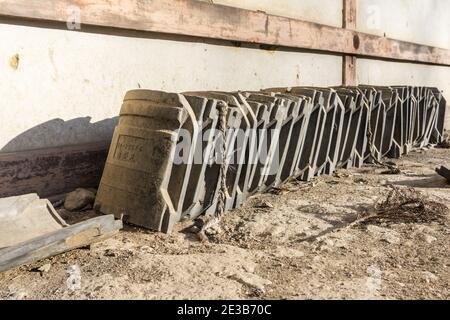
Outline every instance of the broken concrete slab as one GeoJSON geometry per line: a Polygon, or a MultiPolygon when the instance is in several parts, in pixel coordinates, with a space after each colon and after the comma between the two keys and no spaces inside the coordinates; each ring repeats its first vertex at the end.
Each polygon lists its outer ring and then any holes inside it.
{"type": "Polygon", "coordinates": [[[0,199],[0,248],[8,247],[31,239],[43,234],[55,231],[67,226],[63,219],[61,218],[47,199],[40,199],[37,194],[29,194],[25,195],[5,198],[0,199]]]}
{"type": "Polygon", "coordinates": [[[113,216],[104,216],[92,219],[69,226],[59,215],[47,199],[40,199],[37,194],[29,194],[25,195],[0,199],[0,272],[13,268],[22,264],[29,263],[67,251],[88,245],[94,242],[107,238],[122,228],[122,222],[114,220],[113,216]]]}

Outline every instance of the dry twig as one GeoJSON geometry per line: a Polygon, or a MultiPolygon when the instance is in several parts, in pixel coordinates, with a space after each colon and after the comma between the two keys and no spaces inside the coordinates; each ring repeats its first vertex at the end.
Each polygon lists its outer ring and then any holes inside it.
{"type": "Polygon", "coordinates": [[[386,225],[397,223],[427,223],[434,222],[443,223],[447,218],[448,212],[448,208],[443,204],[429,199],[416,190],[412,188],[401,189],[390,184],[391,189],[385,198],[376,202],[375,207],[375,213],[364,216],[358,221],[358,224],[388,224],[386,225]]]}

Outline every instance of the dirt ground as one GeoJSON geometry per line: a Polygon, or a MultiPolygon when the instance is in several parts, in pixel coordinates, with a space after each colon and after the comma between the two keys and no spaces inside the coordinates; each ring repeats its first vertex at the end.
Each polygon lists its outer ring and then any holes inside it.
{"type": "MultiPolygon", "coordinates": [[[[381,174],[384,169],[376,166],[366,166],[360,169],[340,170],[333,176],[322,176],[309,183],[290,182],[279,190],[250,198],[243,207],[227,213],[221,224],[221,228],[208,243],[199,242],[194,234],[184,231],[192,222],[180,223],[172,234],[160,234],[128,226],[116,236],[103,242],[0,274],[0,299],[450,299],[450,223],[400,223],[392,225],[375,225],[359,226],[351,223],[359,217],[374,210],[374,203],[389,192],[388,183],[402,188],[413,187],[432,199],[450,207],[450,185],[434,172],[435,167],[445,164],[450,167],[450,149],[417,150],[396,161],[403,173],[396,175],[381,174]]],[[[89,216],[92,212],[76,213],[82,217],[89,216]]]]}

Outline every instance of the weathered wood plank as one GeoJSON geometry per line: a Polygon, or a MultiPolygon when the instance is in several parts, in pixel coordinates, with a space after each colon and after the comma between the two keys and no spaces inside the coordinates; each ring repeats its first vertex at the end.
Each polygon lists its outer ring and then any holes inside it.
{"type": "Polygon", "coordinates": [[[356,11],[357,5],[356,0],[343,0],[343,28],[347,29],[356,30],[356,11]]]}
{"type": "MultiPolygon", "coordinates": [[[[356,72],[356,60],[355,56],[345,55],[343,56],[342,67],[343,72],[342,75],[342,85],[353,86],[357,85],[356,72]]],[[[347,29],[356,30],[356,0],[343,0],[343,28],[347,29]]]]}
{"type": "Polygon", "coordinates": [[[347,55],[346,54],[343,58],[342,65],[343,63],[342,70],[343,70],[342,79],[343,85],[348,86],[356,86],[357,84],[356,67],[356,57],[347,55]]]}
{"type": "Polygon", "coordinates": [[[101,177],[106,160],[110,141],[73,146],[68,146],[11,153],[6,153],[0,154],[0,197],[4,197],[30,193],[36,193],[41,197],[45,197],[70,191],[78,187],[97,187],[101,177]]]}
{"type": "Polygon", "coordinates": [[[71,14],[70,8],[74,6],[80,9],[81,24],[192,36],[297,48],[377,58],[443,65],[450,65],[450,50],[433,47],[371,35],[346,29],[333,27],[289,18],[271,15],[258,11],[254,11],[191,0],[154,0],[150,1],[132,0],[111,1],[107,0],[61,0],[56,2],[52,0],[0,0],[0,16],[66,22],[71,14]]]}

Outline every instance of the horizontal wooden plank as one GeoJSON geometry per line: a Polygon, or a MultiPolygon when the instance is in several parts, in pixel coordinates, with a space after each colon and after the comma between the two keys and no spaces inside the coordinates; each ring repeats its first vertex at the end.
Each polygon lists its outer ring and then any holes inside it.
{"type": "Polygon", "coordinates": [[[79,187],[97,187],[101,177],[106,160],[110,141],[73,146],[68,146],[11,153],[0,153],[0,197],[5,197],[29,193],[36,193],[41,197],[46,197],[74,190],[79,187]]]}
{"type": "Polygon", "coordinates": [[[296,48],[315,50],[368,57],[442,65],[450,65],[450,50],[391,39],[340,28],[272,15],[259,11],[254,11],[191,0],[153,0],[149,1],[131,0],[110,1],[106,0],[0,0],[0,15],[11,17],[66,22],[73,14],[73,8],[80,8],[81,24],[192,36],[296,48]]]}

